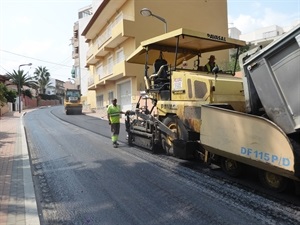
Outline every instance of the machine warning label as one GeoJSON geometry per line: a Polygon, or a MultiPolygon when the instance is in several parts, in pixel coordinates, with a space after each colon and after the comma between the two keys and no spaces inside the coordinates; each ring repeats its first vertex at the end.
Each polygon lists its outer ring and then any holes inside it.
{"type": "Polygon", "coordinates": [[[182,78],[176,78],[174,79],[173,88],[175,90],[181,90],[182,88],[182,78]]]}
{"type": "Polygon", "coordinates": [[[240,155],[247,156],[248,158],[257,159],[257,160],[265,162],[270,163],[277,166],[282,166],[286,167],[290,166],[290,159],[273,154],[245,147],[241,147],[240,155]]]}

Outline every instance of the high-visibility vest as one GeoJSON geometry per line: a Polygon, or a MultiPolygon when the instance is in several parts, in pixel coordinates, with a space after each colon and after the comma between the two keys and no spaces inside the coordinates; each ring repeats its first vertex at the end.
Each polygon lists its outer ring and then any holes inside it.
{"type": "Polygon", "coordinates": [[[110,118],[109,118],[111,123],[120,123],[120,115],[121,109],[119,105],[114,106],[113,104],[112,104],[108,106],[107,112],[110,118]]]}
{"type": "MultiPolygon", "coordinates": [[[[208,62],[205,66],[208,72],[211,72],[212,69],[209,63],[208,62]]],[[[216,64],[215,64],[214,67],[218,65],[216,64]]]]}

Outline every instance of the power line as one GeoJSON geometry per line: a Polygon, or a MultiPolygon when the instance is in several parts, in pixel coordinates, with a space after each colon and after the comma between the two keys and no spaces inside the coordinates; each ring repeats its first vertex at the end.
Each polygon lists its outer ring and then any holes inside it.
{"type": "MultiPolygon", "coordinates": [[[[31,59],[47,63],[60,66],[71,68],[73,68],[73,64],[72,66],[64,65],[65,64],[56,63],[44,60],[38,59],[31,57],[23,55],[16,53],[11,52],[3,49],[0,49],[0,51],[15,55],[31,59]]],[[[68,57],[67,58],[62,61],[65,61],[69,60],[72,58],[68,57]]],[[[55,67],[53,67],[52,70],[57,70],[57,68],[55,67]]],[[[80,70],[84,70],[86,68],[83,68],[79,67],[80,70]]],[[[0,65],[4,70],[8,72],[4,67],[0,65]]],[[[86,77],[87,75],[85,74],[81,77],[86,77]]],[[[60,75],[56,74],[61,77],[63,76],[61,75],[60,75]]]]}
{"type": "Polygon", "coordinates": [[[6,71],[8,73],[10,72],[4,68],[4,67],[0,65],[0,67],[6,71]]]}
{"type": "Polygon", "coordinates": [[[19,54],[11,52],[6,50],[0,49],[0,51],[1,51],[11,54],[27,58],[43,62],[47,63],[61,66],[71,68],[74,66],[63,65],[65,64],[56,63],[48,61],[35,58],[19,54]]]}

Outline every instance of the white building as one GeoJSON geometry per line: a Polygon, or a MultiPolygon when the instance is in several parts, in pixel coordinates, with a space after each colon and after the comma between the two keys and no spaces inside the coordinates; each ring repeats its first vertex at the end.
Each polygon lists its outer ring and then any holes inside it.
{"type": "Polygon", "coordinates": [[[88,84],[88,82],[89,72],[87,68],[85,68],[86,62],[86,53],[88,50],[88,45],[85,41],[85,39],[81,34],[84,29],[89,21],[92,15],[92,6],[90,5],[79,9],[78,14],[78,21],[74,23],[73,30],[73,35],[72,40],[73,50],[72,57],[74,60],[72,75],[76,84],[77,88],[81,90],[82,95],[87,95],[88,89],[87,90],[88,84]]]}
{"type": "Polygon", "coordinates": [[[72,71],[72,77],[75,84],[73,89],[80,89],[82,96],[81,100],[84,108],[88,108],[87,100],[88,90],[88,84],[89,72],[86,67],[86,53],[88,50],[88,45],[86,42],[85,37],[81,35],[82,32],[85,28],[93,14],[93,6],[89,5],[78,10],[78,21],[74,23],[73,28],[73,32],[72,43],[73,47],[72,58],[74,59],[74,63],[72,71]]]}
{"type": "Polygon", "coordinates": [[[240,35],[240,39],[246,41],[247,43],[251,43],[255,45],[262,45],[262,47],[264,47],[271,42],[284,33],[284,31],[282,27],[275,25],[270,26],[261,28],[249,33],[240,35]]]}
{"type": "Polygon", "coordinates": [[[236,28],[229,28],[229,36],[233,38],[237,38],[238,39],[243,40],[254,45],[260,45],[264,47],[270,43],[283,34],[287,32],[295,27],[299,24],[299,21],[296,21],[289,26],[285,27],[281,27],[277,25],[274,25],[270,26],[261,28],[245,34],[241,34],[241,32],[236,28]]]}
{"type": "Polygon", "coordinates": [[[50,78],[50,82],[48,87],[46,89],[45,94],[50,95],[55,95],[56,93],[56,80],[54,78],[50,78]]]}
{"type": "Polygon", "coordinates": [[[228,29],[228,33],[229,37],[236,39],[240,39],[239,38],[241,34],[241,31],[235,27],[232,27],[228,29]]]}

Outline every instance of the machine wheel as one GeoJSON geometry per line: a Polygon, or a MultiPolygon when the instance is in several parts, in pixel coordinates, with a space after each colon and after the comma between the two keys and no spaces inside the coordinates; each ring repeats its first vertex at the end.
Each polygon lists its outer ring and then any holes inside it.
{"type": "Polygon", "coordinates": [[[66,111],[66,115],[69,115],[69,111],[67,109],[66,111]]]}
{"type": "Polygon", "coordinates": [[[165,153],[166,154],[172,156],[174,154],[173,149],[173,147],[170,140],[166,135],[162,134],[162,148],[165,153]]]}
{"type": "Polygon", "coordinates": [[[268,189],[280,193],[278,192],[282,192],[287,188],[288,184],[288,179],[284,177],[267,171],[261,170],[260,170],[258,174],[260,182],[261,182],[264,187],[268,189]]]}
{"type": "MultiPolygon", "coordinates": [[[[161,136],[161,140],[163,151],[168,155],[169,155],[173,156],[174,154],[172,140],[173,142],[172,138],[167,135],[163,134],[161,136]]],[[[163,121],[164,124],[171,130],[175,133],[177,133],[177,125],[175,119],[171,117],[166,117],[163,121]]],[[[187,140],[187,135],[188,137],[187,131],[182,131],[179,126],[178,129],[180,139],[187,140]]]]}
{"type": "Polygon", "coordinates": [[[221,157],[221,167],[224,172],[228,175],[232,177],[236,177],[240,176],[243,172],[244,171],[243,164],[240,163],[236,161],[231,159],[221,157]]]}

